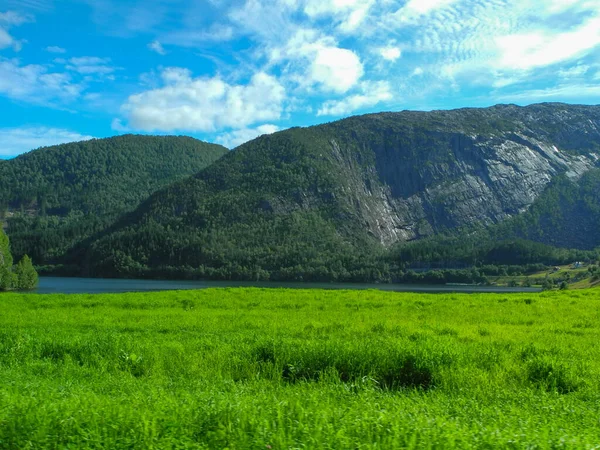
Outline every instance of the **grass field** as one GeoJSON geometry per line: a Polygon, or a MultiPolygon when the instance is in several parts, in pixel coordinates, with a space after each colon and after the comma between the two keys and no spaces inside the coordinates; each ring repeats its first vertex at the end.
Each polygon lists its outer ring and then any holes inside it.
{"type": "Polygon", "coordinates": [[[236,288],[164,293],[105,295],[32,295],[4,294],[0,296],[0,448],[108,448],[351,449],[432,448],[600,448],[600,290],[516,294],[428,295],[367,291],[269,290],[236,288]]]}
{"type": "Polygon", "coordinates": [[[594,287],[600,287],[600,280],[596,279],[588,270],[588,265],[574,269],[571,264],[570,265],[557,266],[558,270],[549,269],[527,275],[513,276],[501,276],[497,277],[493,276],[489,277],[490,282],[496,285],[503,286],[509,286],[512,284],[516,286],[530,285],[531,286],[541,287],[544,281],[548,279],[554,282],[557,288],[564,279],[569,285],[569,289],[588,289],[594,287]]]}

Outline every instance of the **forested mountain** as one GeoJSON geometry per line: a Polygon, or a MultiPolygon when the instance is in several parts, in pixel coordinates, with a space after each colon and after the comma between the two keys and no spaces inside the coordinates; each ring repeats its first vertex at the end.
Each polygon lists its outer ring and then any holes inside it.
{"type": "Polygon", "coordinates": [[[304,129],[296,128],[259,138],[236,149],[195,176],[158,191],[132,213],[70,254],[70,263],[83,266],[86,274],[120,276],[161,275],[227,278],[332,279],[380,279],[411,262],[395,259],[395,245],[443,234],[473,236],[473,230],[486,230],[491,244],[495,240],[521,238],[588,249],[598,244],[593,225],[598,205],[596,174],[600,152],[600,107],[545,104],[522,108],[512,105],[450,111],[384,113],[351,118],[333,123],[304,129]],[[573,214],[583,215],[589,226],[576,240],[568,235],[580,220],[573,220],[573,214]],[[528,211],[521,222],[510,222],[528,211]]]}
{"type": "Polygon", "coordinates": [[[112,138],[93,140],[38,149],[10,160],[0,161],[0,209],[10,237],[14,256],[20,259],[23,254],[29,254],[37,265],[60,262],[65,252],[75,244],[112,224],[117,217],[132,210],[156,190],[196,173],[228,152],[224,147],[206,143],[187,137],[167,137],[126,135],[112,138]]]}

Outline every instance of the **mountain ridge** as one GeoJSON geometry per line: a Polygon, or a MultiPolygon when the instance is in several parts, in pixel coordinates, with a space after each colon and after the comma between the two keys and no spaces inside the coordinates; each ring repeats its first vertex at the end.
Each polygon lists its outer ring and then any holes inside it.
{"type": "Polygon", "coordinates": [[[474,225],[489,228],[526,212],[558,176],[576,181],[599,164],[600,154],[600,107],[559,104],[542,104],[523,107],[508,105],[483,109],[371,114],[306,128],[293,128],[247,142],[196,175],[157,192],[107,234],[78,252],[85,255],[85,271],[94,275],[121,276],[149,269],[200,270],[218,274],[262,271],[287,276],[309,266],[314,271],[326,271],[333,267],[358,271],[394,245],[474,225]],[[120,270],[113,270],[118,258],[120,270]]]}

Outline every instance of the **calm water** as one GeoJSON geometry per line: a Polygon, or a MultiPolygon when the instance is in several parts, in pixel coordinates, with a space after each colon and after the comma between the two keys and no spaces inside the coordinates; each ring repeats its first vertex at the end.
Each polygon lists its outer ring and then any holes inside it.
{"type": "Polygon", "coordinates": [[[375,289],[388,291],[409,292],[463,292],[467,293],[484,292],[506,293],[523,292],[537,292],[541,290],[534,288],[509,288],[489,286],[455,286],[421,285],[375,284],[327,283],[301,283],[247,282],[186,281],[139,280],[109,279],[67,278],[57,277],[40,277],[39,287],[35,292],[45,294],[61,293],[65,294],[86,293],[111,293],[203,289],[217,287],[264,287],[268,288],[337,289],[375,289]]]}

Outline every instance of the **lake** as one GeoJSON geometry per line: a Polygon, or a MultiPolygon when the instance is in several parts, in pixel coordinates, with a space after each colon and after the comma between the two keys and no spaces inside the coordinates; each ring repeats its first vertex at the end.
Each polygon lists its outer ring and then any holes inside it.
{"type": "Polygon", "coordinates": [[[448,292],[471,293],[512,293],[539,292],[540,289],[519,287],[515,288],[491,286],[420,285],[390,284],[319,283],[281,282],[244,282],[198,281],[144,280],[83,278],[47,277],[40,277],[40,282],[38,287],[34,292],[42,294],[78,294],[138,292],[177,290],[188,290],[230,287],[290,288],[297,289],[346,289],[357,290],[374,289],[387,291],[408,292],[448,292]]]}

